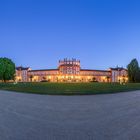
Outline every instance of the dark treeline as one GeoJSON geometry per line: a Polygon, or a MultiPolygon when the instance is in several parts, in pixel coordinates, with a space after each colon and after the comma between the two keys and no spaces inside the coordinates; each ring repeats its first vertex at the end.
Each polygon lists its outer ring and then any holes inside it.
{"type": "Polygon", "coordinates": [[[136,82],[140,82],[140,69],[139,64],[137,60],[138,59],[134,59],[128,64],[127,68],[128,70],[128,74],[129,82],[136,83],[136,82]]]}
{"type": "Polygon", "coordinates": [[[3,59],[1,56],[0,61],[0,80],[4,82],[8,81],[9,80],[14,80],[15,76],[15,66],[14,62],[10,59],[5,57],[3,59]]]}

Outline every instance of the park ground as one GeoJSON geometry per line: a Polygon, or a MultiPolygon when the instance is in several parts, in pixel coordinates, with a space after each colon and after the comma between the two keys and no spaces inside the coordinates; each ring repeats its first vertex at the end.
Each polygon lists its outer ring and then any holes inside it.
{"type": "Polygon", "coordinates": [[[41,94],[46,95],[44,94],[53,95],[85,95],[100,94],[104,94],[121,92],[137,90],[140,90],[140,83],[128,83],[124,85],[120,85],[119,83],[19,83],[15,84],[11,83],[1,83],[0,85],[0,89],[3,90],[7,90],[20,92],[31,93],[41,94]]]}
{"type": "Polygon", "coordinates": [[[3,91],[1,89],[0,94],[0,140],[139,140],[140,136],[140,90],[128,92],[115,94],[108,94],[88,96],[58,96],[27,94],[17,93],[19,92],[3,91]]]}

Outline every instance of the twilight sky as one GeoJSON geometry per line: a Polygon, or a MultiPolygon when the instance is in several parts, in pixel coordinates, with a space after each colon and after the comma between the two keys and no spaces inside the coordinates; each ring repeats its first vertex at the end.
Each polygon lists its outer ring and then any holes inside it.
{"type": "Polygon", "coordinates": [[[136,58],[140,61],[140,0],[1,0],[0,3],[0,57],[9,57],[15,62],[18,67],[20,65],[25,66],[29,66],[33,69],[50,68],[57,68],[58,60],[66,57],[69,58],[76,58],[81,60],[81,64],[82,68],[102,69],[106,69],[109,67],[114,67],[117,65],[125,67],[130,61],[132,58],[136,58]]]}

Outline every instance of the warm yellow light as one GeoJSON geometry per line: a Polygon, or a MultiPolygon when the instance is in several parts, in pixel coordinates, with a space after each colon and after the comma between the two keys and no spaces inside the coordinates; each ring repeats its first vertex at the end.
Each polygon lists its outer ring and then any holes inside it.
{"type": "Polygon", "coordinates": [[[128,77],[126,77],[126,80],[128,80],[128,77]]]}
{"type": "Polygon", "coordinates": [[[56,78],[60,79],[62,77],[60,75],[56,78]]]}
{"type": "Polygon", "coordinates": [[[89,77],[88,75],[88,79],[91,79],[90,75],[89,77]]]}
{"type": "Polygon", "coordinates": [[[17,81],[18,80],[22,78],[19,76],[16,77],[17,81]]]}
{"type": "Polygon", "coordinates": [[[51,79],[51,76],[48,76],[49,79],[51,79]]]}
{"type": "Polygon", "coordinates": [[[34,76],[33,79],[38,79],[38,76],[34,76]]]}
{"type": "Polygon", "coordinates": [[[106,77],[104,76],[102,76],[102,79],[106,79],[106,77]]]}

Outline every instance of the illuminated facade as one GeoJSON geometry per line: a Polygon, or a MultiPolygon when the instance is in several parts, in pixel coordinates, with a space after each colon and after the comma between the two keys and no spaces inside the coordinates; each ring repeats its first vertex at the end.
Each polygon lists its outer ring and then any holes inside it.
{"type": "Polygon", "coordinates": [[[70,60],[66,59],[59,61],[59,64],[57,69],[51,69],[35,70],[31,70],[29,67],[25,68],[21,67],[17,67],[16,72],[16,81],[19,82],[39,82],[43,81],[54,82],[127,82],[128,80],[127,75],[127,71],[126,69],[117,67],[118,68],[111,68],[107,70],[97,70],[81,69],[80,65],[80,61],[75,59],[70,60]]]}

